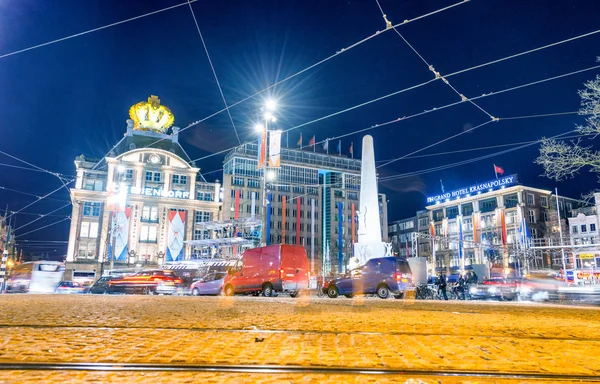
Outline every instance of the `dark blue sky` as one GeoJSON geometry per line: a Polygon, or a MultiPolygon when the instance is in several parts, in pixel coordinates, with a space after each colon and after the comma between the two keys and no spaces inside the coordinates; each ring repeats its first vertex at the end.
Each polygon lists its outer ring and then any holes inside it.
{"type": "MultiPolygon", "coordinates": [[[[176,126],[183,127],[224,107],[188,6],[184,6],[72,39],[0,59],[0,121],[2,132],[1,150],[55,172],[74,175],[74,158],[80,153],[101,158],[123,134],[129,106],[155,93],[174,113],[176,126]]],[[[203,0],[192,4],[228,104],[232,104],[386,27],[375,0],[347,1],[229,1],[203,0]]],[[[442,75],[574,36],[600,29],[600,1],[576,1],[475,0],[401,27],[400,32],[442,75]]],[[[280,101],[279,127],[285,129],[431,79],[433,74],[395,32],[389,31],[277,87],[269,93],[280,101]]],[[[182,1],[36,0],[0,0],[0,55],[174,5],[182,1]]],[[[379,188],[389,196],[390,219],[405,218],[424,206],[425,196],[440,192],[439,178],[448,190],[494,178],[492,163],[502,166],[509,173],[518,173],[522,183],[543,188],[559,187],[560,193],[576,197],[595,186],[596,177],[585,173],[574,182],[556,183],[540,177],[542,169],[532,163],[537,154],[537,145],[525,149],[451,169],[386,182],[379,188]]],[[[596,65],[600,38],[598,34],[449,78],[452,85],[468,98],[596,65]]],[[[295,143],[301,131],[306,141],[314,134],[321,140],[458,101],[458,96],[440,81],[290,132],[290,143],[295,143]]],[[[488,120],[487,116],[471,104],[463,104],[368,132],[374,136],[377,160],[396,158],[488,120]]],[[[591,71],[477,101],[479,105],[497,118],[572,111],[579,109],[578,89],[600,71],[591,71]]],[[[427,150],[423,154],[534,140],[568,131],[583,120],[577,115],[496,122],[427,150]]],[[[181,134],[182,142],[193,159],[236,145],[237,141],[225,112],[181,134]]],[[[53,176],[1,166],[0,186],[43,196],[60,185],[53,176]]],[[[412,172],[472,158],[500,150],[490,150],[399,161],[379,170],[381,177],[412,172]]],[[[393,24],[457,3],[449,0],[379,1],[393,24]]],[[[263,97],[258,96],[230,109],[242,140],[254,139],[253,121],[263,97]]],[[[24,236],[29,239],[67,240],[67,222],[24,236]]],[[[31,202],[33,197],[0,190],[0,206],[15,210],[31,202]]],[[[49,200],[34,205],[25,211],[43,214],[65,203],[49,200]]],[[[198,163],[204,173],[221,168],[222,156],[215,156],[198,163]]],[[[359,155],[362,133],[342,139],[345,153],[353,140],[355,153],[359,155]]],[[[22,230],[21,234],[61,218],[49,216],[22,230]]],[[[18,215],[17,228],[36,216],[18,215]]],[[[66,190],[52,196],[68,201],[66,190]]],[[[3,155],[0,163],[18,164],[3,155]]],[[[221,178],[220,172],[208,174],[207,179],[221,178]]],[[[56,214],[70,214],[68,207],[56,214]]]]}

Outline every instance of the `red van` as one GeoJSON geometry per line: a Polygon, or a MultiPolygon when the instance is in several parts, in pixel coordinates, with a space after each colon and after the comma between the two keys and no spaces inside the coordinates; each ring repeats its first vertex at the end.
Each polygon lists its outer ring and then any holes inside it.
{"type": "Polygon", "coordinates": [[[304,247],[295,245],[278,244],[246,250],[234,266],[230,268],[223,284],[223,294],[230,296],[237,293],[250,294],[262,294],[266,296],[273,296],[275,292],[288,291],[292,297],[296,297],[301,291],[309,289],[310,269],[308,258],[304,247]]]}

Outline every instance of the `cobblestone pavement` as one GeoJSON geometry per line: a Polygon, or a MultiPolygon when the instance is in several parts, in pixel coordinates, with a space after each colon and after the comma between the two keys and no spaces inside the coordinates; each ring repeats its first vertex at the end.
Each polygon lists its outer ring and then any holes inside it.
{"type": "MultiPolygon", "coordinates": [[[[345,299],[233,297],[108,296],[4,295],[0,297],[0,362],[71,362],[213,364],[259,364],[428,370],[440,369],[592,375],[600,374],[600,309],[514,303],[462,302],[430,302],[355,298],[345,299]]],[[[201,379],[206,382],[378,382],[403,382],[392,376],[371,376],[278,374],[274,375],[190,372],[150,372],[0,371],[0,382],[195,382],[201,379]]],[[[470,380],[422,377],[423,383],[490,382],[523,382],[508,380],[470,380]]]]}

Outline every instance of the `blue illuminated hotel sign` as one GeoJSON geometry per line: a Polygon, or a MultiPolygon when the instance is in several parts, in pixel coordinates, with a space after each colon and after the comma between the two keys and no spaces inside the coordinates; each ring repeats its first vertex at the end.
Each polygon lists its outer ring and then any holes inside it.
{"type": "Polygon", "coordinates": [[[467,197],[471,195],[495,189],[511,186],[517,184],[517,175],[514,174],[471,186],[438,195],[427,197],[427,203],[435,203],[446,200],[467,197]]]}

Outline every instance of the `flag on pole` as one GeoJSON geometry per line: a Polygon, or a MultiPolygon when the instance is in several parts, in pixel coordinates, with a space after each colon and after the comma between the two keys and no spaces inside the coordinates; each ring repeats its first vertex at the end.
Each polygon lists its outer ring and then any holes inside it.
{"type": "Polygon", "coordinates": [[[337,148],[338,153],[341,157],[341,140],[339,140],[337,148]]]}
{"type": "Polygon", "coordinates": [[[302,147],[302,133],[300,133],[300,137],[297,143],[297,146],[302,147]]]}
{"type": "Polygon", "coordinates": [[[309,141],[308,145],[313,147],[313,151],[316,151],[315,140],[315,135],[313,135],[313,136],[309,141]]]}
{"type": "Polygon", "coordinates": [[[329,139],[326,139],[323,145],[323,150],[327,151],[325,152],[328,153],[329,139]]]}
{"type": "Polygon", "coordinates": [[[445,192],[445,191],[442,181],[442,179],[440,179],[441,188],[443,195],[445,192]]]}
{"type": "Polygon", "coordinates": [[[494,169],[496,177],[497,178],[498,178],[498,174],[503,175],[504,173],[504,169],[494,164],[494,169]]]}
{"type": "Polygon", "coordinates": [[[353,143],[352,141],[349,149],[349,151],[351,156],[353,159],[353,143]]]}

